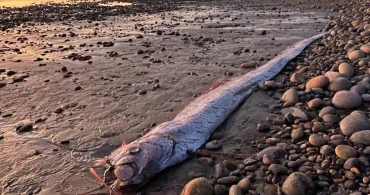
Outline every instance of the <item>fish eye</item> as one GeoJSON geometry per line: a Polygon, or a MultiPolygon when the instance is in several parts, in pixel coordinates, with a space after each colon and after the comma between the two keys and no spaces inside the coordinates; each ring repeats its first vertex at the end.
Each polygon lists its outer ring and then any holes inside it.
{"type": "Polygon", "coordinates": [[[129,153],[131,154],[135,154],[139,153],[141,149],[138,147],[133,147],[129,149],[129,153]]]}

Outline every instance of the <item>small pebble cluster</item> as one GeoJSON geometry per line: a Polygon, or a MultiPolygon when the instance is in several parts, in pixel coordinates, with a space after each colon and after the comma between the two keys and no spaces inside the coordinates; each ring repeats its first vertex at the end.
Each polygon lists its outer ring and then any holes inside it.
{"type": "MultiPolygon", "coordinates": [[[[277,100],[277,104],[270,106],[270,111],[276,115],[267,118],[266,122],[257,125],[256,130],[267,134],[264,140],[255,141],[252,145],[261,151],[255,155],[245,159],[237,165],[225,160],[214,166],[214,177],[206,179],[202,177],[192,180],[184,187],[182,195],[222,195],[227,194],[231,195],[254,194],[274,195],[345,194],[355,195],[370,194],[370,122],[369,117],[370,95],[370,3],[365,1],[350,2],[345,6],[338,6],[339,17],[331,18],[330,26],[332,30],[330,34],[308,48],[306,52],[290,63],[275,79],[260,85],[259,88],[277,100]]],[[[211,141],[204,147],[209,150],[219,150],[222,146],[219,141],[211,141]]],[[[198,160],[204,163],[213,163],[212,158],[202,157],[198,160]]],[[[243,64],[242,67],[255,65],[243,64]]]]}

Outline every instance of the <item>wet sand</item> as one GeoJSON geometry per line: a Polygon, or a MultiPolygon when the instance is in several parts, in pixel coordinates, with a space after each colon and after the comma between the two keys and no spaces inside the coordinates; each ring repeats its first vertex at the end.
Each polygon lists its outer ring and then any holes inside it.
{"type": "MultiPolygon", "coordinates": [[[[98,158],[104,157],[121,144],[123,139],[129,142],[138,138],[141,134],[157,124],[170,120],[190,102],[211,86],[212,82],[226,74],[241,75],[253,69],[241,69],[240,64],[250,62],[262,65],[288,46],[297,41],[317,34],[328,22],[328,16],[336,14],[311,8],[302,12],[301,8],[310,8],[312,4],[305,4],[296,6],[267,3],[262,6],[251,6],[246,2],[239,2],[232,5],[200,6],[182,6],[179,10],[156,13],[144,13],[126,16],[114,16],[102,21],[58,21],[41,25],[17,27],[0,32],[1,58],[0,67],[7,71],[0,74],[0,80],[8,84],[1,88],[0,117],[1,152],[0,163],[0,183],[7,186],[2,193],[9,194],[26,193],[41,190],[38,194],[59,194],[58,184],[72,172],[76,172],[88,167],[98,158]],[[17,133],[16,126],[33,123],[33,131],[17,133]],[[15,71],[16,75],[6,76],[9,70],[15,71]]],[[[257,151],[250,147],[250,142],[265,135],[254,131],[256,124],[271,115],[266,108],[275,100],[262,91],[252,95],[217,131],[222,133],[223,152],[251,155],[257,151]]],[[[199,163],[194,158],[177,166],[172,167],[156,177],[141,190],[149,194],[178,194],[184,184],[196,175],[201,174],[208,178],[212,175],[212,168],[199,163]]],[[[79,173],[66,181],[63,186],[63,190],[71,194],[86,192],[99,186],[90,173],[79,173]]],[[[220,161],[224,157],[219,157],[215,161],[220,161]]]]}

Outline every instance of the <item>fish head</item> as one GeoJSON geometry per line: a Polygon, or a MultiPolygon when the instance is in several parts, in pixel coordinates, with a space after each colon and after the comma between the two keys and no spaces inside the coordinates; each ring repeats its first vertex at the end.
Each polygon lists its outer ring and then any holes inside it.
{"type": "Polygon", "coordinates": [[[112,165],[114,169],[114,173],[117,178],[113,186],[120,189],[127,188],[135,188],[140,186],[150,179],[149,178],[162,170],[163,164],[165,164],[169,156],[172,152],[172,146],[169,140],[152,140],[148,141],[134,142],[127,145],[122,146],[113,152],[108,158],[108,162],[112,165]],[[169,144],[167,148],[166,144],[169,144]]]}

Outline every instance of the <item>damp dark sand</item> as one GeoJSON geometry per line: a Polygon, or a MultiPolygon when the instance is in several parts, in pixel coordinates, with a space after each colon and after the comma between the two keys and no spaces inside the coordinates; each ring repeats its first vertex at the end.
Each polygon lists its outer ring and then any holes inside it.
{"type": "MultiPolygon", "coordinates": [[[[8,84],[0,89],[0,135],[4,138],[0,140],[1,151],[0,160],[0,183],[5,186],[3,194],[17,194],[40,190],[39,194],[60,194],[59,184],[73,172],[78,172],[90,166],[97,159],[107,155],[121,144],[123,139],[129,142],[138,138],[140,134],[157,124],[170,120],[190,102],[210,87],[213,82],[225,74],[242,75],[253,69],[241,69],[240,64],[250,62],[262,65],[294,42],[315,35],[324,28],[333,13],[318,9],[315,2],[294,3],[284,4],[280,2],[253,2],[219,2],[211,6],[212,2],[182,5],[177,10],[154,13],[142,13],[133,15],[111,16],[101,21],[76,20],[51,22],[46,24],[26,25],[8,29],[0,33],[0,69],[16,71],[15,75],[7,76],[6,72],[0,74],[0,80],[8,84]],[[16,133],[16,126],[33,123],[33,129],[28,132],[16,133]]],[[[265,135],[255,131],[256,124],[271,114],[265,108],[275,100],[262,91],[252,95],[217,131],[223,134],[221,152],[232,153],[242,153],[247,156],[255,153],[256,149],[250,147],[250,142],[265,135]]],[[[141,191],[151,194],[178,194],[184,184],[195,176],[201,174],[208,178],[212,175],[213,168],[197,162],[196,158],[192,158],[186,162],[168,169],[151,180],[141,191]]],[[[67,179],[62,187],[64,192],[71,194],[82,193],[96,188],[100,185],[87,171],[67,179]]],[[[329,1],[322,1],[321,5],[330,6],[329,1]]],[[[227,157],[220,156],[216,161],[220,161],[227,157]]],[[[102,175],[103,168],[97,170],[102,175]]]]}

